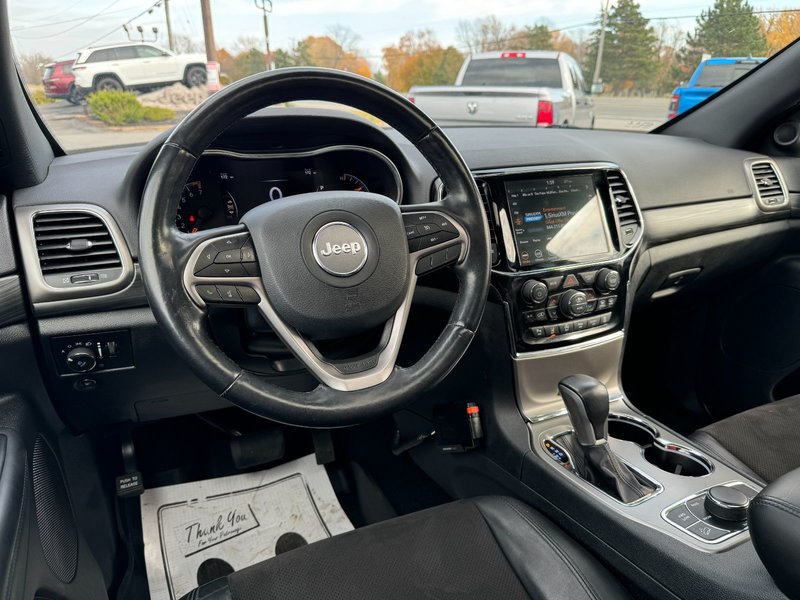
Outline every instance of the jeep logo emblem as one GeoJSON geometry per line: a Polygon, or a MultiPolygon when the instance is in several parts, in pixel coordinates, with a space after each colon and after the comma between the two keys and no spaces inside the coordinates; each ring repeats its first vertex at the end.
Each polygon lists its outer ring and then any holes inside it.
{"type": "Polygon", "coordinates": [[[338,277],[347,277],[360,271],[366,263],[368,255],[368,249],[365,238],[356,228],[347,223],[337,221],[322,226],[315,235],[312,242],[312,251],[316,262],[325,272],[338,277]]]}

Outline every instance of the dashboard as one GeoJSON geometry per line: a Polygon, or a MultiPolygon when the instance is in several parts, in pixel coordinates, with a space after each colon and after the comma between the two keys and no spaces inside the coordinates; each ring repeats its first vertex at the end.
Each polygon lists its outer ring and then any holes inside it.
{"type": "Polygon", "coordinates": [[[175,224],[181,231],[191,233],[227,225],[237,224],[244,214],[260,204],[304,193],[338,190],[347,190],[379,193],[400,203],[402,199],[402,182],[397,168],[388,157],[376,150],[363,146],[341,145],[301,151],[274,153],[260,153],[215,149],[206,151],[199,159],[182,193],[175,224]]]}

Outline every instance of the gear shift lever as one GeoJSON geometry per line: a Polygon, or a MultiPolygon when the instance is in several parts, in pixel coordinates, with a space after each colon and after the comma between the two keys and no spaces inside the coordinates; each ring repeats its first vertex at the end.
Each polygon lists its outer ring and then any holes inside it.
{"type": "Polygon", "coordinates": [[[585,375],[574,375],[564,378],[559,384],[559,390],[568,412],[578,445],[573,444],[573,454],[581,453],[583,461],[576,460],[576,470],[582,477],[626,503],[634,502],[652,492],[651,488],[641,483],[632,472],[611,450],[608,444],[609,395],[606,387],[598,379],[585,375]]]}

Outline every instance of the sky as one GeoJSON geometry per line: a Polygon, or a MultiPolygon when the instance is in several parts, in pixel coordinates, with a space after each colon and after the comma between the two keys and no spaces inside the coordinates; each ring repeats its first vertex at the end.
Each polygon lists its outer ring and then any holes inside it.
{"type": "MultiPolygon", "coordinates": [[[[268,15],[272,49],[287,48],[308,35],[324,35],[332,26],[343,25],[352,29],[361,37],[357,44],[374,69],[380,67],[381,48],[396,42],[408,30],[430,28],[441,42],[459,46],[455,32],[458,21],[477,19],[493,14],[506,24],[524,25],[544,23],[574,37],[589,34],[590,24],[599,14],[601,0],[273,0],[273,11],[268,15]]],[[[10,0],[12,34],[18,53],[25,54],[39,52],[56,59],[71,58],[81,47],[128,40],[121,26],[128,21],[132,27],[140,24],[149,32],[154,25],[159,28],[160,43],[166,47],[166,27],[163,5],[146,12],[157,0],[10,0]]],[[[262,14],[252,0],[211,0],[216,43],[218,47],[232,47],[241,36],[264,40],[262,14]]],[[[712,0],[644,0],[640,2],[645,18],[663,18],[685,30],[693,29],[696,16],[711,4],[712,0]]],[[[199,0],[169,0],[174,33],[191,37],[202,43],[202,23],[199,0]]],[[[800,0],[749,0],[756,10],[800,8],[800,0]]]]}

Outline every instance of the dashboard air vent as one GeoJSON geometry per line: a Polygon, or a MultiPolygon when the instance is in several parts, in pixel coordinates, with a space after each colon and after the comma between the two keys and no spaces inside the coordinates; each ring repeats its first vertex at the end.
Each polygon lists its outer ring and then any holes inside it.
{"type": "Polygon", "coordinates": [[[105,222],[98,216],[89,212],[47,212],[36,214],[33,219],[33,230],[40,269],[48,284],[58,287],[79,283],[99,283],[112,280],[122,273],[122,262],[117,248],[105,222]],[[76,274],[83,275],[79,281],[73,280],[76,274]]]}
{"type": "Polygon", "coordinates": [[[638,210],[635,205],[632,193],[628,184],[621,172],[617,171],[608,171],[607,178],[611,195],[614,202],[614,207],[619,223],[622,242],[627,246],[632,245],[636,238],[638,233],[641,228],[641,222],[638,210]]]}
{"type": "Polygon", "coordinates": [[[753,162],[750,166],[755,183],[757,200],[761,207],[767,209],[773,209],[784,205],[787,201],[787,197],[786,192],[780,177],[773,163],[765,161],[753,162]]]}
{"type": "Polygon", "coordinates": [[[498,247],[495,226],[495,220],[492,211],[490,201],[490,192],[488,184],[482,180],[476,180],[476,183],[480,192],[481,198],[486,215],[489,227],[489,232],[491,248],[491,258],[493,266],[499,262],[498,247]]]}

